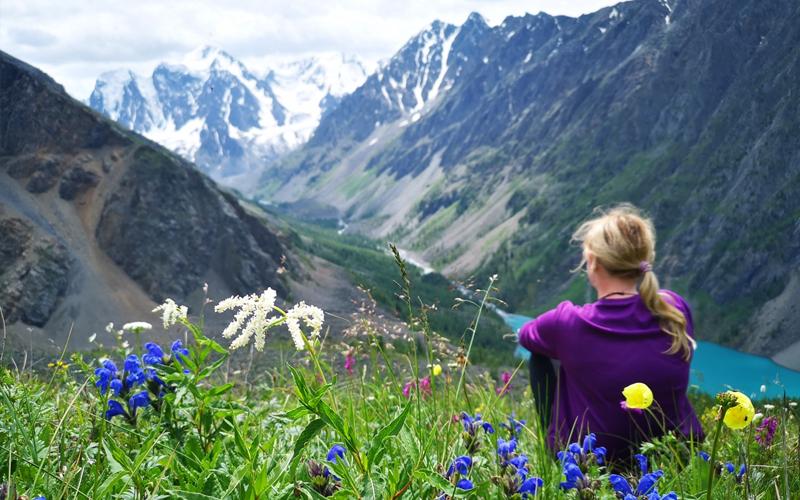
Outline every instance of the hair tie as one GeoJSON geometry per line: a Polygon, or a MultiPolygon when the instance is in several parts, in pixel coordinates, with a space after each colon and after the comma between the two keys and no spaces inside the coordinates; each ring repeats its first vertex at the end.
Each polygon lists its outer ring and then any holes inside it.
{"type": "Polygon", "coordinates": [[[641,261],[638,267],[641,273],[645,273],[653,271],[652,270],[652,265],[647,261],[641,261]]]}

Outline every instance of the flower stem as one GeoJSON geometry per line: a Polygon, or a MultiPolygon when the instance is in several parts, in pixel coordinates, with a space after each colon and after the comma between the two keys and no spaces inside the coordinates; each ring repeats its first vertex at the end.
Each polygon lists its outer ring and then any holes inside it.
{"type": "Polygon", "coordinates": [[[716,465],[716,456],[718,449],[719,440],[722,430],[724,417],[728,410],[728,406],[724,405],[721,408],[716,427],[714,440],[712,447],[712,451],[709,462],[709,471],[707,483],[707,491],[706,500],[712,500],[712,491],[716,465]]]}

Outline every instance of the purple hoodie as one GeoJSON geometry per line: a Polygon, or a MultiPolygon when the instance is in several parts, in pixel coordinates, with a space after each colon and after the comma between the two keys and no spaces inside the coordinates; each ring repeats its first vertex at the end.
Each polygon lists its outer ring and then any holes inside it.
{"type": "MultiPolygon", "coordinates": [[[[606,446],[611,459],[627,460],[640,442],[664,433],[663,429],[676,429],[685,436],[702,440],[703,430],[687,397],[690,364],[683,360],[681,353],[673,355],[664,354],[671,344],[671,337],[660,329],[657,318],[649,311],[639,295],[617,299],[603,299],[579,307],[567,300],[524,325],[519,331],[519,343],[527,349],[561,362],[549,433],[549,445],[556,450],[569,442],[577,441],[590,432],[597,433],[597,446],[606,446]],[[621,405],[623,388],[635,382],[643,382],[653,390],[655,402],[649,409],[654,415],[622,409],[621,405]]],[[[687,317],[687,332],[694,337],[691,311],[684,299],[674,292],[662,289],[661,294],[667,297],[687,317]]]]}

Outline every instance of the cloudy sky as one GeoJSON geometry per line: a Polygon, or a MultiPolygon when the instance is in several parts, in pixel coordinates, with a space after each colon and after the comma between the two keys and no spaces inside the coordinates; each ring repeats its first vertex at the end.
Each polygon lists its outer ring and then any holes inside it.
{"type": "Polygon", "coordinates": [[[392,0],[242,0],[234,2],[207,0],[0,0],[0,49],[42,69],[61,82],[74,97],[86,100],[99,73],[119,68],[128,68],[148,74],[159,61],[177,61],[187,52],[201,45],[213,45],[224,49],[257,71],[273,60],[297,58],[319,52],[334,51],[357,55],[370,64],[389,57],[411,37],[436,18],[460,25],[472,11],[480,12],[490,24],[498,24],[506,16],[543,11],[552,14],[576,16],[618,2],[611,0],[392,0]]]}

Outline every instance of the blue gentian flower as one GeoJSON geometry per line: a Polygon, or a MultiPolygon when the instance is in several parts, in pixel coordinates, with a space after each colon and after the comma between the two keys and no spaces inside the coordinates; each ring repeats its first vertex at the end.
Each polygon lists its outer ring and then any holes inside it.
{"type": "Polygon", "coordinates": [[[469,456],[463,455],[456,458],[451,464],[449,468],[446,476],[448,479],[456,472],[461,475],[467,475],[472,465],[472,460],[469,456]]]}
{"type": "Polygon", "coordinates": [[[517,443],[515,439],[511,439],[507,441],[501,438],[498,438],[497,443],[497,453],[502,459],[503,464],[507,463],[510,458],[510,455],[513,454],[516,449],[517,443]]]}
{"type": "Polygon", "coordinates": [[[516,491],[521,495],[523,499],[527,499],[529,495],[535,495],[537,491],[543,484],[543,479],[536,477],[532,477],[523,481],[518,490],[516,491]]]}
{"type": "Polygon", "coordinates": [[[526,455],[521,454],[509,460],[508,463],[514,467],[518,473],[524,477],[527,473],[527,465],[528,459],[526,455]]]}
{"type": "Polygon", "coordinates": [[[522,430],[527,420],[515,420],[513,413],[508,419],[508,423],[501,423],[501,427],[502,427],[508,431],[511,438],[517,437],[522,430]]]}
{"type": "Polygon", "coordinates": [[[643,475],[639,482],[635,492],[635,494],[639,496],[648,494],[652,491],[655,491],[655,486],[657,481],[663,476],[663,472],[661,470],[657,470],[657,471],[643,475]]]}
{"type": "Polygon", "coordinates": [[[168,358],[165,355],[161,347],[157,344],[152,342],[144,343],[144,347],[148,352],[142,356],[142,361],[146,364],[152,365],[161,364],[165,364],[168,358]]]}
{"type": "Polygon", "coordinates": [[[115,416],[119,415],[128,418],[129,416],[127,412],[122,405],[122,404],[115,400],[108,400],[108,409],[105,413],[105,417],[108,421],[115,416]]]}
{"type": "Polygon", "coordinates": [[[567,462],[564,466],[563,470],[566,480],[560,483],[561,488],[566,490],[573,489],[577,489],[581,486],[584,476],[580,468],[574,462],[567,462]]]}
{"type": "Polygon", "coordinates": [[[737,480],[740,481],[745,473],[746,473],[746,468],[745,464],[741,464],[739,471],[737,475],[737,480]]]}
{"type": "Polygon", "coordinates": [[[123,389],[123,382],[118,378],[114,378],[109,384],[114,394],[114,395],[119,396],[123,389]]]}
{"type": "Polygon", "coordinates": [[[463,490],[470,490],[474,488],[473,484],[469,479],[465,478],[461,478],[456,484],[457,487],[463,490]]]}
{"type": "Polygon", "coordinates": [[[105,395],[108,389],[113,376],[111,371],[104,367],[100,367],[95,369],[94,373],[97,378],[95,385],[99,388],[102,395],[105,395]]]}
{"type": "Polygon", "coordinates": [[[707,452],[703,451],[698,451],[697,455],[705,461],[707,462],[710,460],[710,456],[707,452]]]}
{"type": "Polygon", "coordinates": [[[462,423],[466,432],[474,436],[479,426],[487,433],[492,434],[494,433],[494,429],[491,424],[482,420],[481,414],[477,414],[473,417],[466,412],[462,412],[461,417],[462,423]]]}
{"type": "Polygon", "coordinates": [[[633,490],[627,480],[622,476],[618,474],[611,474],[609,477],[609,481],[614,491],[626,495],[633,495],[633,490]]]}
{"type": "Polygon", "coordinates": [[[648,458],[641,454],[637,454],[633,456],[637,461],[641,470],[642,474],[647,474],[648,470],[648,458]]]}
{"type": "Polygon", "coordinates": [[[328,452],[326,457],[329,462],[337,463],[337,457],[343,459],[346,449],[340,444],[334,444],[328,452]]]}
{"type": "Polygon", "coordinates": [[[131,354],[127,356],[127,357],[124,363],[124,370],[129,373],[136,372],[141,370],[139,359],[135,354],[131,354]]]}
{"type": "Polygon", "coordinates": [[[177,340],[171,345],[171,350],[176,359],[182,364],[184,363],[182,357],[189,357],[189,350],[183,346],[182,341],[177,340]]]}
{"type": "Polygon", "coordinates": [[[730,462],[726,462],[725,466],[729,473],[734,473],[735,469],[734,465],[730,462]]]}
{"type": "Polygon", "coordinates": [[[131,415],[135,416],[137,408],[144,408],[150,404],[150,400],[147,391],[142,391],[135,394],[129,399],[128,404],[131,411],[131,415]]]}
{"type": "MultiPolygon", "coordinates": [[[[647,500],[679,500],[677,494],[673,491],[662,496],[661,497],[657,491],[653,491],[647,498],[647,500]]],[[[636,497],[633,497],[635,500],[636,497]]]]}

